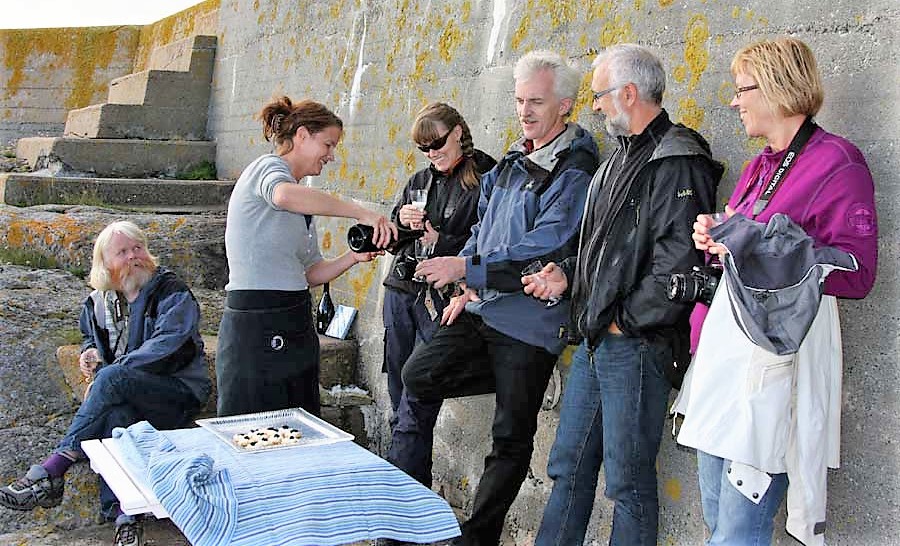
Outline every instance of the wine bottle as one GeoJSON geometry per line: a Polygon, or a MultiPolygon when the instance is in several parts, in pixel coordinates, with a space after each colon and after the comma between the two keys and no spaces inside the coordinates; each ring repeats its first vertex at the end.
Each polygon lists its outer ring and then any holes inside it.
{"type": "MultiPolygon", "coordinates": [[[[348,229],[347,238],[348,245],[352,251],[360,253],[363,252],[373,252],[379,250],[372,241],[372,237],[374,233],[374,227],[362,224],[357,224],[348,229]]],[[[416,239],[420,238],[424,234],[424,230],[415,230],[404,228],[398,225],[398,238],[392,238],[385,250],[391,253],[395,253],[402,248],[416,239]]]]}
{"type": "Polygon", "coordinates": [[[317,307],[316,318],[316,329],[318,333],[325,334],[335,314],[335,307],[331,298],[329,288],[329,284],[325,282],[323,289],[323,293],[320,301],[317,307]]]}

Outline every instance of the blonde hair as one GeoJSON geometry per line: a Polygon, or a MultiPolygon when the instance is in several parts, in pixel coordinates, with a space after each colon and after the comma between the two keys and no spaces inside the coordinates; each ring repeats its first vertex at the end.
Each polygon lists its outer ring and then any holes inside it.
{"type": "Polygon", "coordinates": [[[103,255],[114,234],[119,233],[133,240],[140,242],[145,248],[154,268],[158,266],[158,259],[147,250],[147,237],[139,227],[130,221],[116,221],[105,227],[98,236],[94,244],[89,282],[92,287],[98,290],[113,290],[111,273],[105,265],[103,255]]]}
{"type": "Polygon", "coordinates": [[[793,38],[780,38],[772,40],[764,40],[744,47],[735,54],[731,64],[731,71],[734,76],[740,73],[751,76],[756,81],[764,100],[772,111],[786,117],[798,115],[813,116],[818,113],[824,100],[824,89],[814,56],[810,48],[803,41],[793,38]]]}

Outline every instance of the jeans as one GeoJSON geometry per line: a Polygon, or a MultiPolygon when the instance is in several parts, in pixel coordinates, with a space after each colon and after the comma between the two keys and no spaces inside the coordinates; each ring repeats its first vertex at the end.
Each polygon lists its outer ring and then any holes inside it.
{"type": "Polygon", "coordinates": [[[557,435],[549,456],[548,475],[554,482],[535,544],[539,546],[582,545],[590,518],[602,463],[606,484],[605,495],[615,503],[610,544],[625,546],[655,546],[657,542],[658,508],[657,481],[655,465],[665,419],[670,384],[663,374],[664,359],[671,358],[671,351],[665,343],[606,334],[594,350],[592,362],[586,343],[582,343],[575,352],[564,392],[557,435]]]}
{"type": "Polygon", "coordinates": [[[787,474],[772,474],[770,486],[757,505],[739,492],[728,479],[727,474],[731,461],[697,450],[698,471],[704,520],[709,532],[708,545],[747,546],[761,546],[771,544],[774,527],[774,518],[785,496],[788,485],[787,474]]]}
{"type": "MultiPolygon", "coordinates": [[[[429,344],[417,346],[403,370],[403,379],[408,396],[404,399],[434,404],[442,399],[495,392],[496,404],[492,429],[492,450],[485,460],[484,471],[476,491],[471,517],[462,526],[462,536],[457,542],[466,545],[496,545],[499,541],[506,515],[527,473],[533,449],[533,438],[537,428],[537,415],[557,356],[545,350],[514,339],[487,326],[477,315],[462,313],[453,324],[439,329],[429,344]]],[[[430,466],[431,451],[422,449],[422,443],[416,438],[432,431],[435,422],[430,416],[422,417],[416,402],[404,404],[401,400],[401,408],[388,460],[414,477],[423,475],[430,466]]]]}
{"type": "MultiPolygon", "coordinates": [[[[110,438],[114,427],[126,427],[141,420],[146,420],[159,429],[172,429],[187,425],[196,411],[200,409],[200,404],[186,386],[176,378],[159,375],[120,365],[109,365],[98,370],[89,394],[78,409],[65,435],[58,445],[56,451],[76,452],[83,456],[80,446],[82,440],[110,438]]],[[[100,498],[102,515],[107,519],[116,517],[117,498],[101,478],[100,498]]]]}
{"type": "MultiPolygon", "coordinates": [[[[439,327],[439,320],[432,320],[423,304],[417,304],[417,295],[391,288],[385,288],[383,309],[383,320],[385,328],[384,345],[384,370],[387,374],[388,386],[393,411],[396,417],[403,392],[403,386],[401,374],[403,367],[411,354],[417,342],[429,342],[439,327]]],[[[439,297],[434,302],[439,317],[445,304],[439,297]]]]}

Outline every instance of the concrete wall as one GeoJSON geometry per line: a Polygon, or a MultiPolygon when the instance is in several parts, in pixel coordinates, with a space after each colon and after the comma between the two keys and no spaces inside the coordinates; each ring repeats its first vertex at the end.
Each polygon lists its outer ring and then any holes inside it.
{"type": "MultiPolygon", "coordinates": [[[[829,497],[830,543],[838,545],[900,544],[897,499],[900,494],[900,402],[897,398],[900,308],[898,269],[898,229],[895,211],[900,182],[894,173],[900,164],[898,64],[900,10],[893,0],[860,3],[850,0],[727,3],[721,0],[604,0],[336,0],[298,3],[283,0],[225,1],[218,4],[218,47],[208,130],[218,143],[219,176],[235,178],[250,160],[269,149],[253,116],[273,93],[314,98],[332,106],[345,121],[347,130],[336,161],[312,184],[387,211],[408,176],[427,162],[410,144],[407,133],[414,112],[428,100],[446,100],[457,106],[469,122],[477,146],[498,157],[518,135],[512,97],[512,65],[520,55],[534,48],[550,48],[568,55],[585,74],[584,91],[574,118],[597,129],[588,109],[588,67],[597,49],[622,41],[639,41],[657,48],[670,74],[665,104],[672,116],[707,135],[716,156],[728,165],[720,197],[727,198],[742,166],[763,144],[746,139],[737,117],[727,106],[731,95],[730,58],[737,48],[762,37],[791,34],[806,40],[817,53],[827,90],[826,104],[817,120],[826,128],[853,140],[866,153],[877,184],[882,237],[879,281],[868,300],[843,303],[845,362],[843,469],[831,474],[829,497]]],[[[452,503],[468,509],[489,445],[491,397],[449,401],[440,417],[435,462],[436,485],[452,503]]],[[[387,440],[388,401],[381,365],[381,280],[387,272],[387,259],[356,267],[335,285],[335,300],[361,308],[357,332],[361,348],[360,382],[377,396],[381,417],[374,425],[376,447],[383,449],[387,440]]],[[[659,461],[662,512],[661,544],[700,544],[702,529],[693,453],[677,448],[667,436],[659,461]]],[[[545,467],[559,414],[556,409],[542,412],[531,471],[509,517],[507,541],[530,545],[550,486],[545,467]]],[[[321,246],[328,256],[343,252],[347,221],[321,220],[321,246]]],[[[589,543],[607,542],[612,508],[599,494],[589,533],[589,543]]],[[[145,29],[140,41],[164,43],[166,30],[210,26],[216,17],[207,9],[204,23],[160,22],[155,32],[145,29]]],[[[780,531],[776,543],[792,543],[780,531]]],[[[605,152],[611,142],[598,134],[605,152]]],[[[560,366],[564,373],[569,357],[562,357],[560,366]]]]}
{"type": "Polygon", "coordinates": [[[61,135],[68,110],[104,101],[110,79],[131,73],[140,31],[140,26],[83,28],[0,30],[0,56],[3,60],[0,70],[0,143],[28,136],[44,135],[51,136],[61,135]]]}
{"type": "Polygon", "coordinates": [[[208,0],[150,25],[131,26],[51,29],[0,30],[0,144],[31,136],[60,136],[69,110],[105,102],[111,79],[145,69],[150,50],[188,36],[217,33],[219,0],[208,0]]]}

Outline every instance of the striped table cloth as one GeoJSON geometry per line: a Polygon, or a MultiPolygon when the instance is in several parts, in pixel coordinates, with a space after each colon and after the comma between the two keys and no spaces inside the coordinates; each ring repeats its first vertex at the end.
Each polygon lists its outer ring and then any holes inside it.
{"type": "Polygon", "coordinates": [[[395,467],[352,442],[278,450],[261,453],[239,453],[205,429],[197,428],[161,432],[143,421],[114,432],[130,470],[137,476],[144,476],[172,519],[194,546],[232,545],[249,546],[309,545],[330,546],[383,537],[404,541],[426,543],[448,539],[461,534],[455,516],[445,501],[395,467]]]}

